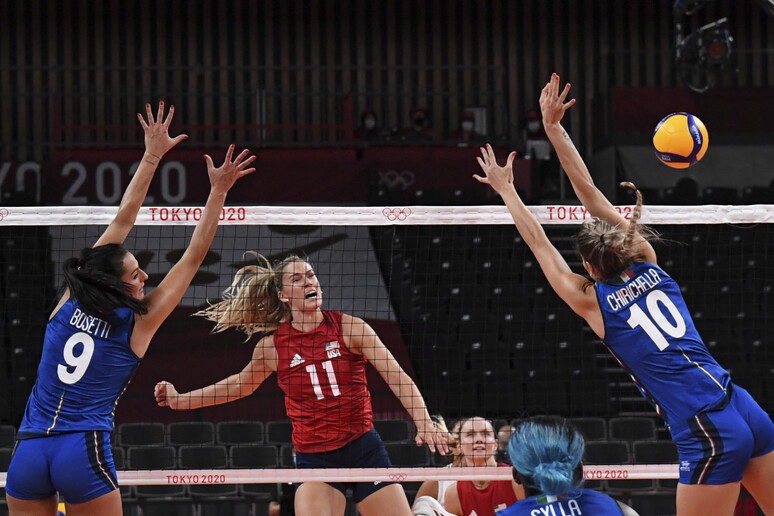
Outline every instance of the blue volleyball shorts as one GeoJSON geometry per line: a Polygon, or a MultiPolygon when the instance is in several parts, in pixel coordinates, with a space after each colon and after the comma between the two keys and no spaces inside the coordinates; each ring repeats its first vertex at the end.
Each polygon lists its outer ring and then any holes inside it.
{"type": "Polygon", "coordinates": [[[745,469],[750,459],[761,456],[774,451],[774,424],[768,415],[749,394],[746,390],[736,385],[730,384],[731,393],[720,407],[696,415],[684,424],[671,427],[672,437],[678,448],[680,458],[679,475],[681,484],[723,484],[741,481],[745,469]]]}
{"type": "Polygon", "coordinates": [[[90,431],[59,434],[50,436],[18,440],[7,474],[6,492],[16,498],[26,500],[36,500],[49,498],[58,491],[67,502],[76,504],[87,502],[110,492],[118,487],[118,483],[111,450],[110,433],[102,431],[90,431]]]}
{"type": "MultiPolygon", "coordinates": [[[[373,429],[336,450],[316,453],[296,453],[296,467],[300,469],[323,468],[387,468],[392,467],[388,454],[378,433],[373,429]]],[[[346,496],[347,487],[352,487],[354,502],[357,504],[373,493],[395,482],[328,482],[328,484],[340,491],[346,496]]]]}

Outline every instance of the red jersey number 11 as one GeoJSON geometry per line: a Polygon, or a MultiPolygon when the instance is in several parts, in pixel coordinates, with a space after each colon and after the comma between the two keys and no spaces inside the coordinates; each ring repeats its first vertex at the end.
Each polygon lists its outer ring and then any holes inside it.
{"type": "MultiPolygon", "coordinates": [[[[328,378],[328,382],[330,386],[333,396],[336,397],[340,395],[340,392],[332,363],[329,359],[321,364],[326,373],[328,378]]],[[[310,364],[306,366],[306,370],[309,374],[317,399],[322,399],[325,397],[322,390],[316,368],[314,364],[310,364]]]]}

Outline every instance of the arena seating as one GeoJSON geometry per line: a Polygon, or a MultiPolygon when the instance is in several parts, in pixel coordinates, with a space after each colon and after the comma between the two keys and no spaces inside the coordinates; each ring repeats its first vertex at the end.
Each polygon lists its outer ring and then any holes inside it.
{"type": "Polygon", "coordinates": [[[264,441],[264,424],[260,421],[225,421],[217,423],[216,434],[216,443],[227,446],[240,445],[249,445],[262,444],[264,441]]]}

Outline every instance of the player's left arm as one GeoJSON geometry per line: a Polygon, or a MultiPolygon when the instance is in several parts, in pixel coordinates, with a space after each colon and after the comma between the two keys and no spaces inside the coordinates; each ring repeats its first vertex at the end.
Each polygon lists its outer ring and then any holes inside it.
{"type": "Polygon", "coordinates": [[[446,435],[438,430],[431,418],[422,396],[414,382],[405,372],[371,327],[360,318],[342,314],[342,328],[345,344],[351,352],[363,355],[380,374],[412,418],[417,428],[416,440],[418,445],[427,443],[431,451],[435,452],[437,447],[442,454],[448,453],[447,439],[446,435]]]}
{"type": "Polygon", "coordinates": [[[145,134],[145,151],[139,165],[122,197],[117,214],[108,227],[95,244],[96,246],[114,243],[122,244],[128,234],[134,226],[138,212],[146,196],[152,179],[162,157],[170,150],[181,141],[189,137],[183,133],[173,138],[169,134],[169,127],[174,115],[174,106],[171,106],[165,119],[164,116],[164,104],[162,100],[159,104],[157,114],[154,119],[150,104],[146,104],[147,121],[138,113],[138,118],[145,134]]]}
{"type": "Polygon", "coordinates": [[[205,155],[210,183],[210,192],[199,220],[196,225],[188,245],[182,256],[153,291],[145,297],[148,309],[148,313],[137,317],[131,340],[132,349],[140,357],[144,356],[151,339],[160,326],[178,304],[204,259],[214,238],[220,215],[228,193],[237,179],[253,172],[254,168],[247,168],[256,157],[245,150],[233,159],[234,144],[227,150],[223,165],[216,168],[209,155],[205,155]]]}
{"type": "Polygon", "coordinates": [[[444,495],[443,505],[446,511],[457,516],[463,516],[457,485],[457,481],[448,487],[444,495]]]}
{"type": "MultiPolygon", "coordinates": [[[[569,179],[578,198],[591,215],[618,227],[625,228],[629,222],[605,196],[597,187],[584,161],[561,122],[565,112],[575,104],[575,99],[566,100],[570,90],[569,82],[560,92],[558,75],[553,75],[542,91],[539,102],[545,131],[556,152],[564,171],[569,179]]],[[[657,264],[655,252],[650,243],[638,233],[635,233],[632,244],[637,247],[637,255],[642,256],[645,261],[657,264]]]]}

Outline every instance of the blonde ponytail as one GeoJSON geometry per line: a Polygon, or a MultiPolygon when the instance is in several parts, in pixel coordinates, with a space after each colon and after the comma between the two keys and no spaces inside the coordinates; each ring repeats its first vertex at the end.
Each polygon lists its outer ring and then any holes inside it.
{"type": "Polygon", "coordinates": [[[627,187],[633,189],[637,197],[637,201],[630,220],[622,246],[622,251],[626,250],[628,246],[631,242],[637,230],[637,220],[640,218],[643,200],[640,192],[634,184],[630,182],[621,182],[619,186],[627,187]]]}
{"type": "Polygon", "coordinates": [[[256,252],[248,252],[256,257],[258,264],[246,266],[238,270],[231,285],[224,292],[223,299],[193,314],[202,317],[216,323],[212,331],[216,333],[234,328],[245,333],[249,339],[254,333],[273,331],[290,316],[290,308],[279,299],[278,293],[281,287],[281,280],[278,276],[284,267],[285,261],[273,269],[268,259],[256,252]]]}

